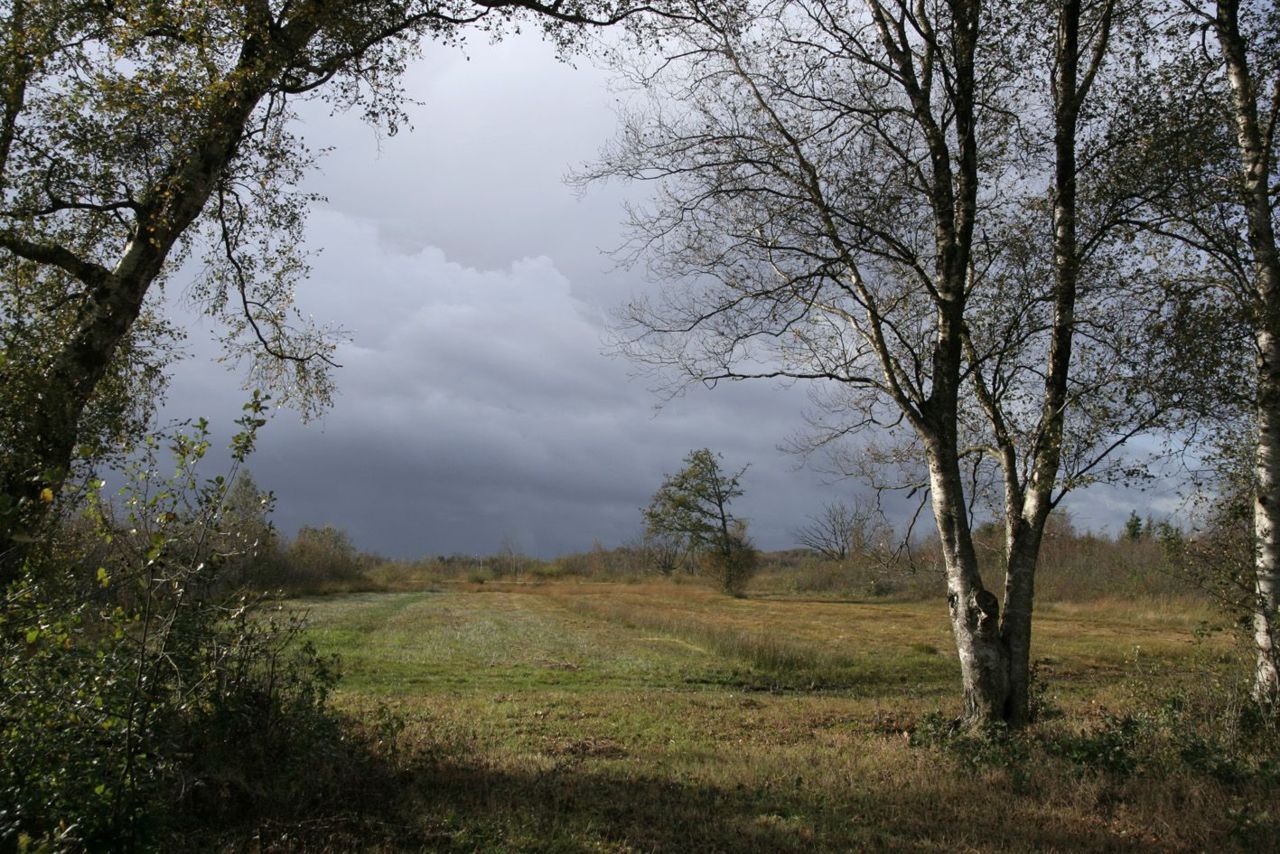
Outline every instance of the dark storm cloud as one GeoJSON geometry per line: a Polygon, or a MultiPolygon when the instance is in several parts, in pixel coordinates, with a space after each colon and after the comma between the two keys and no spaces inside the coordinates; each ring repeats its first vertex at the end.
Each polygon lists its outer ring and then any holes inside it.
{"type": "MultiPolygon", "coordinates": [[[[323,208],[312,216],[309,240],[324,247],[302,297],[304,310],[350,328],[353,338],[338,351],[340,392],[333,409],[315,424],[302,425],[286,413],[274,419],[251,466],[259,483],[279,494],[279,519],[285,530],[304,524],[333,524],[348,528],[363,547],[394,554],[492,552],[505,537],[541,555],[589,547],[595,539],[614,545],[638,532],[640,506],[689,449],[706,445],[722,451],[731,466],[754,465],[746,480],[752,492],[742,505],[763,544],[787,546],[786,533],[814,504],[812,476],[793,472],[793,462],[773,447],[798,425],[799,395],[761,386],[692,394],[654,416],[653,399],[642,384],[628,381],[628,364],[602,356],[603,311],[573,294],[569,280],[545,257],[517,259],[502,269],[480,270],[452,262],[436,247],[408,253],[387,246],[374,224],[323,208]]],[[[191,361],[178,376],[170,411],[233,412],[242,396],[231,377],[205,360],[191,361]]]]}
{"type": "Polygon", "coordinates": [[[616,185],[596,186],[584,195],[573,192],[562,180],[569,171],[592,159],[616,129],[615,100],[602,73],[581,62],[575,67],[556,61],[550,48],[533,38],[519,38],[495,45],[471,47],[471,61],[456,52],[428,49],[426,58],[407,74],[406,89],[418,105],[411,108],[412,131],[378,142],[372,130],[351,116],[331,116],[324,109],[304,109],[301,131],[315,148],[331,147],[309,188],[326,195],[335,209],[376,225],[381,240],[404,252],[439,246],[453,262],[481,269],[503,268],[516,258],[552,257],[578,293],[611,290],[616,298],[630,291],[631,277],[607,274],[616,266],[598,250],[618,246],[625,189],[616,185]]]}
{"type": "MultiPolygon", "coordinates": [[[[314,210],[308,232],[314,271],[299,291],[303,311],[349,329],[353,338],[339,350],[338,399],[322,420],[304,426],[288,411],[274,416],[250,465],[258,483],[278,495],[277,522],[288,533],[304,523],[346,527],[360,547],[392,555],[494,552],[505,539],[530,552],[546,555],[624,541],[639,532],[641,506],[690,449],[706,446],[722,452],[729,467],[750,465],[739,507],[760,546],[790,547],[790,530],[853,485],[827,486],[775,447],[802,428],[803,392],[759,384],[693,390],[654,416],[654,399],[623,362],[602,355],[606,312],[649,284],[615,267],[598,249],[621,243],[621,188],[603,188],[578,199],[560,180],[567,169],[590,159],[614,128],[611,100],[601,74],[556,63],[547,47],[526,39],[472,51],[474,61],[432,51],[409,75],[414,132],[381,141],[355,119],[307,107],[300,126],[312,148],[333,147],[307,186],[330,200],[314,210]]],[[[178,368],[167,412],[171,417],[209,416],[226,436],[244,398],[236,375],[213,363],[209,328],[191,318],[193,357],[178,368]]]]}

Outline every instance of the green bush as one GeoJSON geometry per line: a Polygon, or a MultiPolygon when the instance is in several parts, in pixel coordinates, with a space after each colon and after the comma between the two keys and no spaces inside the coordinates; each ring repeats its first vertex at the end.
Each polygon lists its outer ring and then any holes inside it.
{"type": "Polygon", "coordinates": [[[743,532],[734,532],[726,541],[728,547],[706,550],[700,556],[703,574],[714,580],[723,591],[735,597],[744,595],[747,584],[755,574],[759,565],[759,554],[743,532]]]}
{"type": "Polygon", "coordinates": [[[1132,714],[1118,715],[1106,714],[1097,727],[1082,732],[1064,733],[1046,741],[1046,749],[1051,754],[1068,760],[1085,769],[1123,776],[1133,773],[1144,760],[1144,754],[1150,752],[1155,731],[1147,717],[1132,714]]]}
{"type": "MultiPolygon", "coordinates": [[[[158,441],[151,441],[117,503],[100,500],[93,489],[80,518],[30,553],[23,577],[4,591],[0,607],[0,847],[105,850],[169,847],[171,840],[266,815],[285,818],[330,809],[336,814],[351,814],[350,791],[376,791],[378,761],[368,745],[327,703],[336,675],[335,665],[298,640],[300,623],[250,597],[229,595],[218,577],[230,556],[243,554],[222,518],[229,477],[201,481],[195,471],[209,444],[204,423],[168,439],[178,467],[170,480],[156,481],[158,441]]],[[[251,449],[263,405],[255,399],[232,446],[236,466],[251,449]]]]}

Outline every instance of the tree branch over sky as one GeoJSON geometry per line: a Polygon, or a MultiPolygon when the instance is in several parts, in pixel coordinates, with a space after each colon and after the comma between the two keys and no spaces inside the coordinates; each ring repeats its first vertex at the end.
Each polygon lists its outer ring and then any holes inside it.
{"type": "Polygon", "coordinates": [[[971,3],[777,1],[747,4],[693,3],[693,23],[646,25],[664,55],[651,61],[622,52],[616,64],[635,87],[620,135],[585,179],[617,177],[654,183],[657,201],[632,213],[630,255],[670,284],[660,296],[630,305],[621,316],[620,348],[672,384],[776,377],[812,384],[821,403],[813,447],[875,428],[918,448],[926,461],[929,498],[946,562],[950,613],[962,664],[967,718],[1022,723],[1026,718],[1034,575],[1047,517],[1066,490],[1121,479],[1139,469],[1123,452],[1130,439],[1170,425],[1183,358],[1153,332],[1173,328],[1163,281],[1180,271],[1149,265],[1116,225],[1117,198],[1099,168],[1106,145],[1093,102],[1125,84],[1110,58],[1122,49],[1144,55],[1145,6],[1113,0],[1034,3],[1012,10],[971,3]],[[998,483],[995,511],[1004,524],[1007,566],[1003,608],[978,571],[971,533],[977,483],[998,483]]]}
{"type": "Polygon", "coordinates": [[[162,381],[174,334],[151,310],[158,287],[187,257],[199,256],[204,272],[193,293],[223,323],[229,352],[250,357],[252,380],[310,413],[326,405],[332,392],[332,353],[341,331],[310,324],[291,310],[293,289],[309,270],[299,246],[311,197],[295,189],[312,161],[307,147],[291,128],[292,102],[302,96],[325,99],[336,109],[359,109],[368,120],[394,134],[402,122],[400,76],[425,41],[457,45],[472,31],[493,38],[532,22],[565,51],[573,47],[580,26],[611,24],[652,8],[648,3],[515,0],[230,2],[179,3],[13,0],[0,17],[0,264],[4,265],[0,431],[0,577],[11,578],[20,549],[14,548],[44,516],[43,490],[59,491],[75,458],[96,458],[125,441],[132,428],[145,421],[162,381]]]}

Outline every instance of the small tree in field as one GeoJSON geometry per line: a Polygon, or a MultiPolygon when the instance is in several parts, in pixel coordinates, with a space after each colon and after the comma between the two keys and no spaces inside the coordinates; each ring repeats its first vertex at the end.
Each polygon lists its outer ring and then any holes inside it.
{"type": "Polygon", "coordinates": [[[296,580],[350,580],[359,576],[360,566],[357,551],[345,530],[329,526],[321,527],[303,526],[299,530],[287,553],[291,576],[296,580]]]}
{"type": "Polygon", "coordinates": [[[739,480],[746,468],[730,474],[723,470],[720,456],[705,448],[690,453],[684,460],[685,466],[676,474],[667,476],[644,512],[647,535],[652,538],[674,539],[683,543],[688,552],[695,555],[704,572],[716,579],[723,591],[740,596],[756,565],[756,552],[746,536],[746,523],[730,514],[729,504],[743,494],[739,480]]]}

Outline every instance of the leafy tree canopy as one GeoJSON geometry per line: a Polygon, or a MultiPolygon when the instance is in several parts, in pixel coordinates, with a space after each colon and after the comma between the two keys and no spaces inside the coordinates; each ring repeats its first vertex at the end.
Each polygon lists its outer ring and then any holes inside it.
{"type": "Polygon", "coordinates": [[[683,539],[693,551],[728,551],[730,541],[741,522],[729,512],[730,502],[744,494],[739,481],[746,468],[730,474],[724,470],[721,456],[706,448],[690,452],[684,459],[685,466],[675,474],[667,476],[644,512],[647,530],[652,536],[673,535],[683,539]]]}

